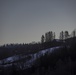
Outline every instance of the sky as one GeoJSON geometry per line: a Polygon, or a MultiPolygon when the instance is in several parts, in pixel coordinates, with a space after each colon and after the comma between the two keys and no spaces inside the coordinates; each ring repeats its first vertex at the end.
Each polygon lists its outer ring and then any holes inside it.
{"type": "Polygon", "coordinates": [[[45,35],[46,32],[51,31],[55,32],[56,34],[56,38],[60,37],[59,36],[60,31],[64,30],[62,31],[68,30],[70,34],[76,27],[76,0],[0,0],[0,45],[14,43],[29,43],[33,41],[39,42],[41,40],[41,36],[44,35],[45,35]]]}

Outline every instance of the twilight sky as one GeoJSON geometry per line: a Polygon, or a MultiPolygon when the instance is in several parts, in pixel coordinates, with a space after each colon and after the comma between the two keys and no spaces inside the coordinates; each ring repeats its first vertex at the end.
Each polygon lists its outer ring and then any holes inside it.
{"type": "Polygon", "coordinates": [[[42,33],[43,34],[45,34],[45,32],[52,31],[56,32],[56,36],[58,39],[59,35],[59,32],[63,30],[63,31],[68,30],[70,34],[76,27],[76,0],[0,0],[0,45],[13,43],[28,43],[34,41],[40,41],[42,33]]]}

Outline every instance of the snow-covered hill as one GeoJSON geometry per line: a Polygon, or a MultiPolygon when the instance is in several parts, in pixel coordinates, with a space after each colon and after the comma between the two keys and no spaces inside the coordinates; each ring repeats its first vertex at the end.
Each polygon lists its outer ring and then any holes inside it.
{"type": "Polygon", "coordinates": [[[15,65],[18,65],[18,67],[22,68],[22,64],[24,66],[24,68],[28,68],[32,66],[35,60],[36,60],[37,58],[40,58],[42,56],[44,56],[47,53],[47,54],[50,54],[52,51],[56,50],[62,47],[61,46],[58,46],[58,47],[52,47],[52,48],[49,48],[44,50],[42,50],[36,53],[33,54],[28,54],[28,55],[15,55],[2,60],[0,60],[0,65],[2,65],[4,63],[5,65],[3,65],[4,67],[11,66],[13,62],[30,57],[29,59],[26,59],[25,63],[23,63],[21,64],[21,62],[20,63],[15,63],[15,65]],[[19,65],[18,65],[19,64],[19,65]]]}

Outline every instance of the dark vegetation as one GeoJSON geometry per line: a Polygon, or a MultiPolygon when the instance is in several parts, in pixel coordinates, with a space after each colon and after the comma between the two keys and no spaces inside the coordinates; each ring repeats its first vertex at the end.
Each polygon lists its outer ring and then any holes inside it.
{"type": "Polygon", "coordinates": [[[25,69],[21,68],[18,67],[18,65],[21,65],[24,67],[23,65],[25,62],[25,60],[21,61],[20,61],[21,60],[17,61],[17,64],[16,66],[15,63],[12,63],[12,66],[9,66],[5,68],[0,65],[0,75],[76,75],[76,37],[72,37],[74,38],[69,38],[63,41],[64,40],[57,41],[55,40],[47,42],[40,44],[42,43],[28,44],[13,44],[5,46],[1,46],[0,49],[0,59],[3,59],[10,56],[15,55],[24,54],[26,55],[31,53],[35,53],[41,50],[57,46],[63,46],[57,50],[54,50],[52,53],[48,54],[47,53],[43,56],[42,56],[35,61],[33,66],[29,68],[25,69]],[[19,61],[20,63],[21,64],[18,64],[19,61]]]}
{"type": "Polygon", "coordinates": [[[9,44],[1,46],[0,49],[0,60],[6,58],[10,56],[21,54],[23,54],[27,55],[31,53],[35,53],[41,50],[46,49],[51,47],[63,45],[63,44],[62,40],[61,42],[56,42],[56,40],[53,40],[53,41],[41,43],[39,43],[31,44],[33,43],[29,44],[11,44],[7,45],[9,44]]]}

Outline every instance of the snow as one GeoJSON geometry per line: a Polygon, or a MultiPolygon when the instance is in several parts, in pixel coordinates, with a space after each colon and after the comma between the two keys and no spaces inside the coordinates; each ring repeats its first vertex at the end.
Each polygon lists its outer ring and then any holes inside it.
{"type": "MultiPolygon", "coordinates": [[[[0,60],[0,65],[4,60],[4,64],[5,63],[13,62],[19,60],[23,58],[29,57],[30,55],[31,58],[27,60],[26,60],[25,64],[22,64],[26,67],[24,68],[28,68],[32,66],[37,58],[41,58],[40,57],[45,55],[46,53],[49,54],[53,51],[59,49],[57,48],[61,48],[61,46],[57,46],[59,47],[54,47],[43,50],[40,51],[34,54],[25,55],[21,56],[23,55],[16,55],[11,57],[5,58],[7,59],[0,60]]],[[[4,66],[8,66],[12,64],[7,64],[4,66]]]]}
{"type": "Polygon", "coordinates": [[[40,56],[44,56],[47,52],[49,55],[52,51],[57,49],[61,47],[54,47],[52,48],[47,49],[37,52],[39,53],[32,54],[32,55],[31,59],[26,62],[25,65],[26,63],[26,68],[31,67],[36,59],[42,57],[40,56]]]}

